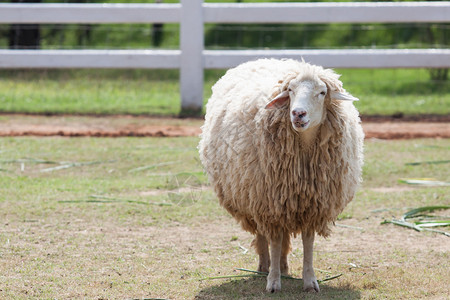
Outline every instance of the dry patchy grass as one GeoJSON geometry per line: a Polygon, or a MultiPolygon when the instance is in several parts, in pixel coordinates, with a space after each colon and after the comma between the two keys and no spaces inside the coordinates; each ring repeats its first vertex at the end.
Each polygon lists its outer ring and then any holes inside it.
{"type": "MultiPolygon", "coordinates": [[[[273,295],[264,293],[265,278],[201,280],[205,277],[240,274],[235,268],[256,269],[257,257],[252,249],[247,250],[253,237],[242,230],[219,206],[211,189],[197,189],[206,183],[196,157],[195,138],[171,139],[1,139],[2,160],[10,160],[32,156],[50,160],[61,160],[68,157],[75,161],[115,160],[109,163],[72,168],[51,172],[39,172],[49,165],[27,163],[22,172],[20,163],[1,163],[0,183],[3,193],[0,197],[0,299],[54,298],[69,299],[113,299],[136,298],[203,299],[446,299],[450,291],[448,286],[450,245],[448,237],[432,233],[417,232],[390,224],[380,225],[383,220],[398,217],[412,207],[434,204],[449,204],[448,188],[401,188],[395,179],[402,177],[422,176],[429,172],[443,180],[449,180],[448,165],[429,165],[418,168],[403,166],[405,162],[446,158],[450,140],[421,140],[394,142],[366,141],[367,164],[364,170],[366,181],[354,200],[343,213],[330,239],[317,238],[315,245],[315,265],[319,279],[342,273],[340,278],[321,284],[321,295],[304,294],[298,281],[282,280],[283,292],[273,295]],[[140,172],[128,172],[140,166],[180,160],[184,163],[163,165],[140,172]],[[91,198],[92,194],[99,194],[113,199],[91,198]],[[151,203],[166,203],[162,207],[151,203]]],[[[302,250],[300,239],[295,239],[290,257],[292,276],[301,277],[302,250]]]]}

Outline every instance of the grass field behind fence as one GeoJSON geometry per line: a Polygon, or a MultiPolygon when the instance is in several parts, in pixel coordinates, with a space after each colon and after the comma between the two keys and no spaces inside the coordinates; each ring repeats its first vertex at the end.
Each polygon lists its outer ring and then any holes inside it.
{"type": "MultiPolygon", "coordinates": [[[[47,113],[112,114],[176,115],[180,113],[179,75],[177,70],[88,70],[12,71],[2,70],[0,74],[0,112],[47,113]]],[[[346,89],[361,100],[355,104],[362,114],[371,115],[375,114],[388,115],[402,113],[406,115],[429,114],[450,114],[450,81],[431,81],[427,70],[407,69],[391,70],[345,70],[336,70],[342,75],[342,80],[346,89]]],[[[205,71],[204,99],[205,103],[211,94],[211,86],[223,75],[224,71],[205,71]]]]}
{"type": "MultiPolygon", "coordinates": [[[[447,160],[450,140],[423,140],[391,141],[369,140],[365,143],[364,183],[353,202],[342,213],[330,239],[316,238],[315,265],[318,279],[343,273],[340,278],[321,284],[321,296],[306,295],[301,292],[301,282],[282,280],[283,292],[276,295],[264,294],[265,278],[202,280],[207,277],[242,274],[234,268],[256,269],[256,253],[249,247],[252,237],[241,230],[219,205],[215,196],[208,186],[197,153],[198,138],[23,138],[0,138],[0,285],[0,299],[54,298],[121,299],[143,298],[198,299],[297,299],[301,296],[307,299],[444,299],[448,294],[448,279],[450,275],[448,236],[419,232],[389,224],[381,225],[381,221],[398,218],[410,208],[428,205],[450,204],[448,187],[413,187],[399,183],[398,178],[430,177],[450,182],[449,164],[404,165],[411,162],[447,160]]],[[[290,258],[292,276],[301,277],[302,250],[300,241],[296,238],[290,258]]]]}

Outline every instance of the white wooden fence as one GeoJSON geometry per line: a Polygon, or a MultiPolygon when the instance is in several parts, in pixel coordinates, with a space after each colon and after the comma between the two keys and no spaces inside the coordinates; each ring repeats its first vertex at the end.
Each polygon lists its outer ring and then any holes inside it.
{"type": "Polygon", "coordinates": [[[203,69],[228,68],[249,60],[266,57],[303,59],[312,63],[335,68],[450,68],[450,49],[361,49],[325,50],[204,50],[204,23],[419,23],[450,23],[450,2],[421,2],[319,3],[205,3],[201,0],[181,0],[179,4],[7,4],[0,4],[0,24],[91,24],[114,23],[180,23],[180,50],[0,50],[0,68],[157,68],[180,69],[180,89],[182,110],[198,111],[202,108],[203,78],[203,69]]]}

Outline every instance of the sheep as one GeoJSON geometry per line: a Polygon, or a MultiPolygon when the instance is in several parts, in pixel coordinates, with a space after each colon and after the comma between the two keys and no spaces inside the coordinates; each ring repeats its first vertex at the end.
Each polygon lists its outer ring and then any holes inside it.
{"type": "Polygon", "coordinates": [[[330,226],[354,196],[358,185],[362,182],[363,148],[364,137],[358,112],[352,102],[358,100],[343,89],[339,76],[333,70],[294,60],[261,59],[242,64],[228,71],[212,88],[213,93],[206,106],[206,113],[199,144],[200,158],[221,205],[235,218],[242,228],[256,236],[252,243],[259,257],[258,271],[268,272],[266,291],[274,293],[281,290],[281,275],[289,272],[287,256],[291,249],[291,238],[301,234],[304,252],[303,263],[303,291],[319,293],[320,289],[313,269],[313,246],[315,234],[326,237],[330,234],[330,226]]]}

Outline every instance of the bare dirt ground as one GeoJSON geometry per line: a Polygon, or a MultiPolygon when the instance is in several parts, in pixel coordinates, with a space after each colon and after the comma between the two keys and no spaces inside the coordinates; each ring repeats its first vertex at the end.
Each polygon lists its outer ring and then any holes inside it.
{"type": "MultiPolygon", "coordinates": [[[[83,116],[61,115],[54,116],[9,114],[2,114],[0,118],[0,136],[69,136],[120,137],[124,136],[157,137],[197,136],[201,132],[200,127],[203,122],[202,119],[161,118],[157,117],[119,115],[111,116],[83,116]]],[[[373,116],[363,117],[363,127],[367,138],[392,139],[433,138],[450,138],[450,115],[432,116],[397,117],[373,116]]]]}

